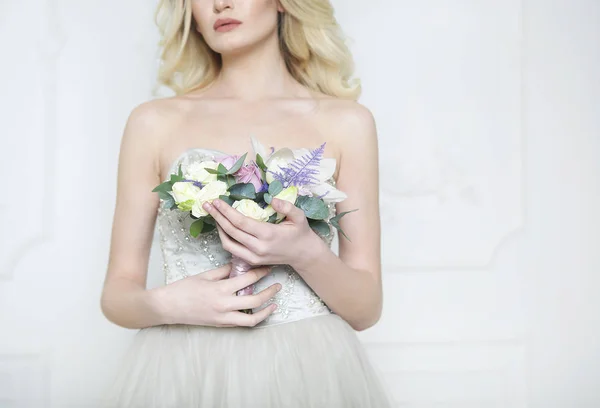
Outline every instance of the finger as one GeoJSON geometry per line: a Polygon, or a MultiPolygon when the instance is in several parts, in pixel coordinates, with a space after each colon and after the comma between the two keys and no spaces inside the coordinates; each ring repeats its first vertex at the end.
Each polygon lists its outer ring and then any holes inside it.
{"type": "Polygon", "coordinates": [[[258,221],[244,215],[232,207],[222,200],[217,199],[213,201],[213,205],[221,215],[227,219],[230,223],[232,225],[250,235],[258,238],[268,224],[263,222],[258,221]]]}
{"type": "Polygon", "coordinates": [[[226,278],[229,276],[231,269],[231,264],[226,264],[222,266],[215,269],[209,270],[196,275],[198,278],[211,281],[218,281],[226,278]]]}
{"type": "Polygon", "coordinates": [[[238,311],[226,313],[224,317],[226,324],[232,324],[236,326],[254,327],[261,322],[271,315],[277,308],[276,304],[272,304],[255,313],[251,314],[246,314],[238,311]]]}
{"type": "Polygon", "coordinates": [[[255,309],[263,305],[268,301],[274,297],[281,289],[283,285],[276,283],[256,294],[252,295],[240,296],[236,296],[231,302],[231,310],[255,309]]]}
{"type": "MultiPolygon", "coordinates": [[[[227,234],[237,241],[243,244],[248,247],[252,247],[255,243],[256,237],[250,234],[239,228],[230,221],[223,213],[213,206],[206,202],[204,207],[215,220],[223,229],[227,234]]],[[[233,209],[224,203],[221,207],[229,207],[233,212],[238,213],[240,216],[245,217],[236,210],[233,209]]]]}
{"type": "Polygon", "coordinates": [[[233,239],[217,224],[216,226],[220,237],[223,248],[232,254],[241,258],[252,264],[257,260],[257,256],[249,249],[243,245],[233,239]]]}
{"type": "Polygon", "coordinates": [[[297,207],[293,204],[291,202],[275,198],[273,198],[271,204],[274,209],[279,213],[285,215],[287,219],[292,221],[294,223],[302,223],[306,221],[306,217],[303,210],[297,207]]]}
{"type": "Polygon", "coordinates": [[[259,268],[255,268],[241,275],[225,280],[221,281],[222,284],[225,291],[232,294],[257,282],[261,279],[265,277],[270,271],[270,267],[261,267],[259,268]]]}

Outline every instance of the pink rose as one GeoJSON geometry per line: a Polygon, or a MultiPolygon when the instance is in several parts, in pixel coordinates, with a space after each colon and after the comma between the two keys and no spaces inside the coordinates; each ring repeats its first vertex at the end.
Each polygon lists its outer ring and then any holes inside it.
{"type": "Polygon", "coordinates": [[[240,159],[240,156],[236,155],[232,155],[230,156],[226,156],[217,160],[220,163],[224,165],[224,166],[227,170],[231,169],[236,162],[240,159]]]}
{"type": "Polygon", "coordinates": [[[245,165],[240,168],[235,174],[237,184],[238,183],[251,183],[255,186],[255,191],[259,192],[262,186],[261,175],[260,169],[253,161],[251,164],[245,165]]]}

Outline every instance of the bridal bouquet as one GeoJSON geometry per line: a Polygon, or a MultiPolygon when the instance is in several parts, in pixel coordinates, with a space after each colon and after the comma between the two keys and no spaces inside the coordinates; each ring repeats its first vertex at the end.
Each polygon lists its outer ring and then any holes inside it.
{"type": "MultiPolygon", "coordinates": [[[[203,208],[203,204],[219,198],[244,215],[263,222],[276,223],[283,221],[284,215],[276,212],[271,205],[272,197],[288,201],[303,210],[312,229],[321,236],[328,236],[331,232],[330,225],[334,227],[344,236],[348,238],[339,225],[339,220],[351,211],[341,213],[330,219],[327,204],[343,201],[347,196],[328,183],[335,170],[335,159],[323,157],[325,143],[313,150],[282,148],[278,150],[271,148],[269,153],[253,136],[252,141],[255,158],[250,163],[245,164],[247,153],[242,156],[224,156],[217,159],[191,163],[183,173],[180,165],[177,174],[170,174],[170,179],[153,189],[165,203],[167,208],[188,213],[194,221],[190,227],[190,235],[195,237],[215,229],[215,220],[203,208]]],[[[233,256],[230,277],[241,275],[251,269],[251,265],[243,259],[233,256]]],[[[238,295],[252,294],[252,286],[239,291],[238,295]]]]}

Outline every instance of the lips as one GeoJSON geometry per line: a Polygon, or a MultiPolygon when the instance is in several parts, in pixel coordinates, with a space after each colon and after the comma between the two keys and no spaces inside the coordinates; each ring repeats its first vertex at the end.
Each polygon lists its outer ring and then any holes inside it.
{"type": "Polygon", "coordinates": [[[236,27],[241,24],[241,21],[235,19],[227,18],[225,19],[219,19],[215,22],[213,26],[214,30],[218,30],[219,31],[227,29],[232,29],[236,27]]]}

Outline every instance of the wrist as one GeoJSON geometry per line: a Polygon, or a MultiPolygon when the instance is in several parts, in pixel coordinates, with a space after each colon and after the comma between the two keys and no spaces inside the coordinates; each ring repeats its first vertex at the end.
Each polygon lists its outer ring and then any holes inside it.
{"type": "Polygon", "coordinates": [[[176,323],[174,312],[173,303],[169,296],[169,292],[166,286],[155,288],[147,291],[149,299],[148,299],[150,308],[155,317],[160,325],[172,324],[176,323]]]}
{"type": "Polygon", "coordinates": [[[331,252],[330,248],[327,245],[317,234],[311,231],[302,242],[298,246],[299,250],[295,262],[291,266],[298,272],[308,271],[314,268],[314,266],[320,262],[326,254],[331,252]]]}

